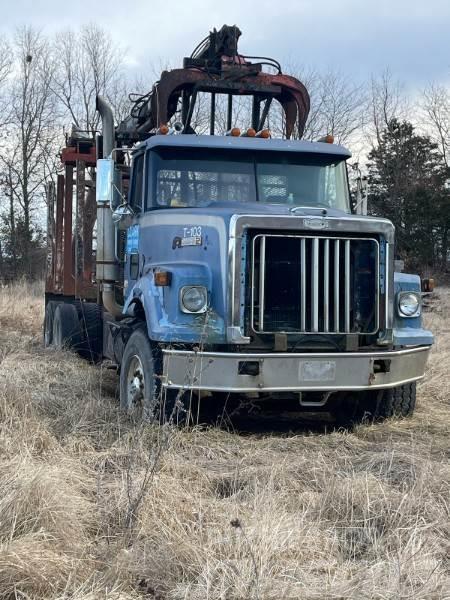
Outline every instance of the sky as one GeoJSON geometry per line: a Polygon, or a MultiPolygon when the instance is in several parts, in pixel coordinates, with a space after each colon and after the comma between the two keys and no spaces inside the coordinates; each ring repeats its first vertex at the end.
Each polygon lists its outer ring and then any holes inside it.
{"type": "Polygon", "coordinates": [[[220,28],[224,23],[238,25],[243,32],[239,50],[244,54],[272,56],[281,62],[320,70],[333,69],[351,76],[356,80],[363,80],[387,68],[410,89],[418,90],[432,81],[450,84],[450,0],[444,0],[270,0],[121,0],[77,0],[73,2],[57,0],[3,0],[0,27],[0,34],[5,35],[18,26],[31,24],[47,33],[92,22],[104,27],[125,50],[125,63],[142,73],[151,65],[168,64],[181,67],[182,57],[189,54],[197,43],[214,27],[220,28]]]}

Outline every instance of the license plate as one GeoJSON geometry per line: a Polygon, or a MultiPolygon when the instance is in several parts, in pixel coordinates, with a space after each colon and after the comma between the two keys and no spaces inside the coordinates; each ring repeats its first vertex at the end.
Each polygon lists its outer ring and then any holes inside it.
{"type": "Polygon", "coordinates": [[[300,361],[299,366],[299,380],[302,381],[318,382],[316,381],[324,382],[333,381],[335,380],[336,366],[336,361],[300,361]]]}

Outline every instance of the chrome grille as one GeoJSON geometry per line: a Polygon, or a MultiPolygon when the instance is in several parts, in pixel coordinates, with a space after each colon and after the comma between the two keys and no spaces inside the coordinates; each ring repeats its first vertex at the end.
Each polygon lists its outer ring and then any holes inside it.
{"type": "Polygon", "coordinates": [[[251,253],[251,303],[250,322],[252,330],[258,333],[325,333],[334,334],[357,333],[372,334],[378,330],[379,310],[379,245],[377,240],[372,238],[262,234],[252,236],[251,253]]]}

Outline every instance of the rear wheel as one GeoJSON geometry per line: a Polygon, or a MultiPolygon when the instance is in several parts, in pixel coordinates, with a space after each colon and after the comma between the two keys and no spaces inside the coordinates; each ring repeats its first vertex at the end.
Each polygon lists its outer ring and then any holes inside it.
{"type": "Polygon", "coordinates": [[[99,304],[92,302],[81,302],[79,308],[80,320],[83,337],[83,341],[79,352],[82,357],[94,363],[101,359],[103,352],[103,323],[102,310],[99,304]]]}
{"type": "Polygon", "coordinates": [[[79,351],[81,344],[81,329],[77,311],[74,305],[67,303],[59,303],[56,307],[53,320],[52,339],[52,344],[58,349],[72,349],[79,351]]]}
{"type": "Polygon", "coordinates": [[[45,307],[44,326],[43,325],[44,333],[44,346],[47,348],[51,346],[53,342],[53,329],[54,317],[56,309],[58,303],[54,301],[49,301],[45,307]]]}

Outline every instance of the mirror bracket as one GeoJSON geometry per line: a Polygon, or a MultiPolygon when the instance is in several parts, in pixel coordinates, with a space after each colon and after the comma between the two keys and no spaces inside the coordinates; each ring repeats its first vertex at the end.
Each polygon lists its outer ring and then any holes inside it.
{"type": "Polygon", "coordinates": [[[124,202],[115,209],[112,214],[112,219],[115,225],[121,230],[126,229],[131,225],[136,213],[135,212],[128,203],[124,202]]]}

